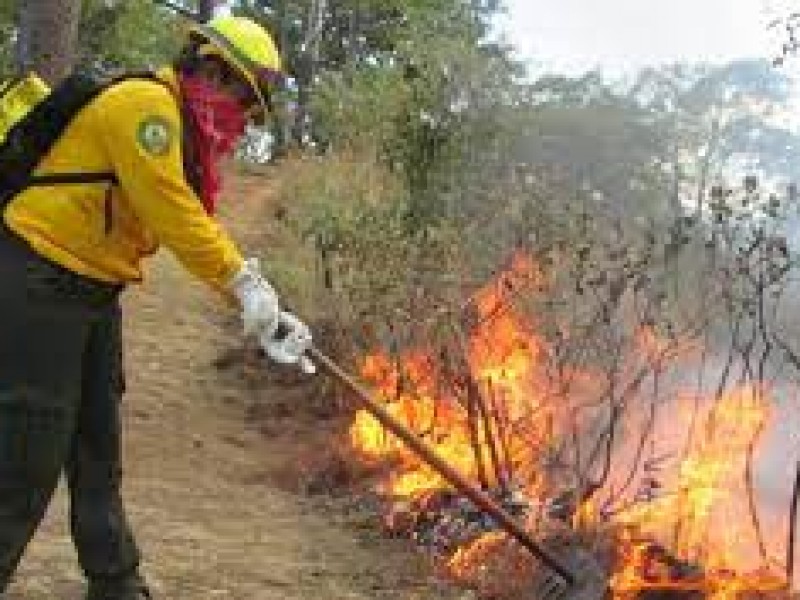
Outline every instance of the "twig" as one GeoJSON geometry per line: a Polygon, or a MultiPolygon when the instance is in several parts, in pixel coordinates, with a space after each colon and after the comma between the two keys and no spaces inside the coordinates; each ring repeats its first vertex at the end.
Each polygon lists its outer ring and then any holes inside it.
{"type": "Polygon", "coordinates": [[[467,406],[467,422],[468,430],[475,460],[478,478],[484,490],[488,490],[490,486],[486,467],[484,461],[483,451],[481,446],[479,416],[474,395],[471,390],[469,384],[467,384],[466,391],[467,396],[466,400],[467,406]]]}
{"type": "MultiPolygon", "coordinates": [[[[612,427],[616,427],[617,423],[627,408],[630,401],[639,390],[649,375],[660,369],[666,361],[677,356],[681,346],[678,341],[674,341],[662,350],[646,364],[641,367],[628,383],[615,404],[617,409],[616,419],[611,421],[608,428],[598,437],[587,462],[587,469],[592,466],[603,449],[612,427]]],[[[692,337],[694,328],[687,328],[684,335],[692,337]]],[[[699,324],[697,330],[701,328],[703,324],[699,324]]]]}
{"type": "Polygon", "coordinates": [[[481,487],[485,490],[490,489],[490,484],[483,453],[480,436],[480,415],[476,401],[476,385],[471,374],[463,331],[457,319],[451,319],[449,323],[456,338],[458,347],[457,358],[458,365],[449,365],[450,376],[453,381],[464,385],[461,389],[465,394],[464,405],[466,412],[466,424],[474,457],[477,474],[481,487]]]}
{"type": "Polygon", "coordinates": [[[507,493],[508,489],[508,483],[507,476],[498,448],[500,440],[495,438],[495,429],[492,416],[488,409],[486,401],[476,384],[474,390],[476,402],[483,422],[485,439],[489,450],[490,457],[492,461],[497,481],[502,491],[507,493]]]}
{"type": "Polygon", "coordinates": [[[484,461],[483,450],[480,437],[481,425],[483,423],[484,436],[494,471],[495,478],[502,491],[508,491],[503,467],[500,459],[489,412],[478,384],[473,376],[469,362],[468,348],[464,333],[459,323],[453,322],[455,336],[461,352],[461,362],[463,366],[463,376],[466,389],[469,426],[470,434],[476,455],[477,466],[482,481],[488,489],[489,481],[488,474],[484,461]]]}
{"type": "MultiPolygon", "coordinates": [[[[746,461],[746,478],[750,513],[762,559],[765,563],[769,560],[758,512],[753,479],[753,466],[756,447],[763,434],[766,424],[765,420],[762,420],[748,445],[746,461]]],[[[758,365],[758,389],[754,392],[760,400],[765,386],[766,366],[772,349],[772,345],[769,334],[765,310],[765,297],[766,285],[762,273],[759,278],[758,295],[758,329],[761,335],[763,346],[762,352],[758,365]]]]}
{"type": "Polygon", "coordinates": [[[633,461],[627,476],[620,488],[610,495],[604,504],[603,511],[610,511],[615,503],[622,499],[627,491],[634,482],[639,469],[647,442],[651,437],[655,429],[656,411],[656,398],[651,403],[646,422],[645,423],[635,453],[633,461]]]}
{"type": "Polygon", "coordinates": [[[488,399],[492,413],[497,429],[498,445],[502,451],[506,482],[510,484],[514,479],[514,469],[513,460],[510,447],[510,425],[508,422],[509,415],[502,400],[498,400],[497,394],[497,390],[495,390],[491,379],[488,379],[487,384],[488,399]]]}
{"type": "Polygon", "coordinates": [[[764,537],[758,513],[758,508],[755,496],[755,487],[753,479],[753,468],[755,451],[765,428],[765,423],[762,421],[758,426],[757,430],[748,444],[747,450],[745,470],[745,477],[748,505],[751,521],[755,532],[761,558],[765,565],[768,561],[768,554],[764,537]]]}
{"type": "Polygon", "coordinates": [[[602,473],[596,483],[600,487],[604,486],[607,482],[611,472],[613,454],[615,438],[620,409],[614,404],[611,409],[608,430],[606,452],[602,473]]]}

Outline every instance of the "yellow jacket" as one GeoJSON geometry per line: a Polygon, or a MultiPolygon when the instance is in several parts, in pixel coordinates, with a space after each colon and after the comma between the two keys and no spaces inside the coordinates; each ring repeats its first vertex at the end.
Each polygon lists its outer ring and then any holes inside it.
{"type": "Polygon", "coordinates": [[[15,197],[4,213],[6,224],[43,256],[79,274],[111,283],[133,282],[142,280],[141,260],[156,251],[161,244],[169,248],[192,274],[221,291],[244,263],[235,245],[216,222],[206,214],[201,202],[185,179],[181,146],[183,132],[175,74],[170,68],[157,74],[169,87],[153,81],[128,79],[107,89],[77,115],[50,152],[37,167],[35,174],[114,171],[120,185],[90,184],[31,187],[15,197]]]}

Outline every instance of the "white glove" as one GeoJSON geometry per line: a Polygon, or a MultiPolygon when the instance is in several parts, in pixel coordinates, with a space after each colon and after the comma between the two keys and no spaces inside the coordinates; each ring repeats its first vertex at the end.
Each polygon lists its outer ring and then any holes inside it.
{"type": "Polygon", "coordinates": [[[252,258],[247,260],[241,270],[231,280],[230,289],[239,302],[241,309],[241,315],[245,335],[253,335],[261,339],[274,336],[278,329],[280,316],[280,311],[278,297],[274,290],[261,273],[258,259],[252,258]]]}
{"type": "Polygon", "coordinates": [[[297,365],[304,373],[311,375],[316,373],[316,367],[306,353],[312,347],[313,341],[309,327],[294,315],[287,312],[280,313],[278,330],[260,337],[262,347],[267,355],[278,364],[297,365]]]}

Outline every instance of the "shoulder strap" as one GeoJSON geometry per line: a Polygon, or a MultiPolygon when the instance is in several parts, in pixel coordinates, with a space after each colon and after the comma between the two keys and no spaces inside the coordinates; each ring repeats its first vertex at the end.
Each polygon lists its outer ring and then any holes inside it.
{"type": "Polygon", "coordinates": [[[104,184],[117,185],[119,181],[113,172],[91,172],[77,173],[58,173],[34,176],[29,177],[27,183],[27,187],[41,187],[66,185],[104,183],[104,184]]]}
{"type": "Polygon", "coordinates": [[[20,82],[21,78],[20,77],[16,77],[8,80],[4,82],[0,83],[0,100],[9,92],[20,82]]]}

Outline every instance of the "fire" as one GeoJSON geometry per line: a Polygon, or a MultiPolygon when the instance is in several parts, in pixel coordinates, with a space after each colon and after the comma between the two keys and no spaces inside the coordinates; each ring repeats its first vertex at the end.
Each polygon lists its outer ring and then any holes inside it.
{"type": "Polygon", "coordinates": [[[506,535],[498,532],[491,532],[483,536],[473,543],[468,546],[458,549],[448,561],[448,566],[455,574],[467,575],[472,570],[479,566],[485,561],[487,556],[493,552],[502,544],[507,541],[506,535]]]}
{"type": "Polygon", "coordinates": [[[752,386],[742,386],[722,396],[708,412],[704,435],[695,441],[678,466],[675,483],[659,498],[636,506],[616,516],[615,520],[622,532],[619,545],[620,565],[611,582],[615,600],[627,600],[646,590],[676,590],[702,592],[707,599],[720,600],[736,599],[741,592],[767,592],[785,589],[785,580],[768,572],[752,573],[752,557],[746,548],[752,540],[748,527],[751,523],[741,499],[745,497],[743,476],[744,461],[749,445],[770,417],[766,393],[752,386]]]}
{"type": "MultiPolygon", "coordinates": [[[[467,361],[466,380],[443,390],[439,384],[447,368],[424,353],[413,352],[394,359],[384,354],[370,355],[364,360],[361,371],[362,378],[371,384],[392,414],[434,446],[439,454],[472,480],[495,486],[498,477],[496,461],[501,460],[503,469],[522,468],[535,464],[535,451],[550,440],[551,434],[545,427],[530,428],[533,413],[545,422],[549,408],[542,399],[531,394],[531,389],[536,389],[535,368],[545,347],[544,343],[508,306],[510,295],[523,286],[542,285],[542,277],[532,262],[523,255],[515,257],[509,270],[474,297],[477,325],[465,346],[467,361]],[[471,410],[464,407],[469,402],[481,403],[471,410]],[[515,427],[524,422],[524,429],[515,427]]],[[[446,482],[395,439],[385,432],[379,422],[362,410],[356,416],[350,431],[351,445],[365,458],[372,461],[395,460],[399,466],[382,487],[383,491],[397,498],[418,499],[432,491],[448,489],[446,482]]]]}
{"type": "MultiPolygon", "coordinates": [[[[546,370],[554,349],[515,308],[519,291],[546,290],[546,280],[529,258],[516,256],[509,269],[475,295],[472,325],[466,334],[456,327],[457,351],[437,352],[412,351],[398,356],[377,353],[364,358],[361,373],[391,413],[421,437],[461,473],[488,490],[522,495],[529,506],[543,507],[559,482],[548,481],[546,464],[554,448],[583,426],[575,406],[585,405],[576,396],[597,397],[603,393],[603,378],[588,371],[563,370],[559,376],[569,380],[571,398],[564,398],[563,383],[546,370]]],[[[745,593],[785,590],[785,580],[763,568],[754,569],[753,530],[746,499],[745,462],[752,443],[771,420],[769,390],[745,384],[714,399],[687,398],[689,405],[710,407],[702,417],[677,410],[681,399],[672,399],[669,418],[678,432],[694,431],[693,439],[684,441],[656,495],[648,499],[624,498],[624,509],[605,514],[595,499],[579,504],[569,518],[574,531],[586,531],[602,522],[605,531],[614,531],[616,564],[609,578],[613,600],[632,600],[643,597],[649,591],[694,593],[711,600],[738,600],[745,593]],[[695,429],[687,426],[691,417],[703,421],[695,429]]],[[[424,511],[426,502],[437,493],[450,490],[446,481],[384,430],[372,416],[362,411],[357,414],[350,430],[350,442],[361,458],[392,466],[379,488],[380,493],[424,511]]],[[[508,546],[506,535],[493,530],[464,542],[446,561],[451,572],[462,578],[486,562],[488,556],[508,546]]],[[[643,357],[654,362],[671,343],[645,327],[635,336],[629,363],[640,364],[643,357]]],[[[687,343],[687,352],[697,348],[687,343]]]]}

